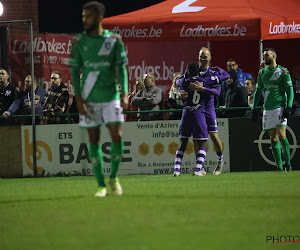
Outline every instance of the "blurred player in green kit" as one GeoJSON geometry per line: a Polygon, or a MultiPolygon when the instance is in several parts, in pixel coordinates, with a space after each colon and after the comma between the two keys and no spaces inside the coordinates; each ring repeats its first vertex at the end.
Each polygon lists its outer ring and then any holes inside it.
{"type": "Polygon", "coordinates": [[[294,96],[293,87],[290,75],[287,69],[277,64],[276,59],[277,56],[275,50],[271,48],[264,49],[263,58],[266,66],[259,71],[258,81],[256,90],[254,97],[252,110],[253,114],[252,118],[257,119],[257,112],[256,108],[259,102],[262,92],[264,92],[264,107],[262,124],[263,122],[263,130],[268,131],[271,141],[271,148],[277,167],[282,171],[284,170],[282,164],[280,143],[281,145],[285,163],[285,171],[291,171],[292,169],[290,158],[290,152],[289,143],[286,136],[286,131],[287,119],[290,114],[294,96]]]}
{"type": "Polygon", "coordinates": [[[107,194],[107,189],[104,181],[103,168],[103,160],[100,142],[100,128],[102,124],[106,125],[109,131],[112,141],[111,148],[111,169],[109,185],[113,193],[117,195],[122,195],[123,191],[118,179],[118,170],[122,157],[124,145],[122,138],[122,124],[124,120],[123,110],[127,110],[128,106],[128,83],[126,65],[127,57],[124,45],[119,35],[110,32],[102,28],[102,22],[104,15],[105,9],[104,5],[95,1],[86,3],[83,7],[82,18],[83,26],[85,31],[74,38],[71,51],[70,62],[73,83],[78,111],[80,115],[79,127],[87,128],[90,143],[89,148],[89,152],[95,176],[97,180],[99,188],[95,195],[97,197],[105,197],[107,194]],[[82,73],[82,81],[80,81],[80,73],[82,73]]]}

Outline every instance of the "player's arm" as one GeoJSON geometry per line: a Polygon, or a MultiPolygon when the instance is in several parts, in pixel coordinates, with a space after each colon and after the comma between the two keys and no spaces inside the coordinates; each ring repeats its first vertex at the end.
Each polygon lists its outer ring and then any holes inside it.
{"type": "Polygon", "coordinates": [[[291,78],[289,73],[287,69],[285,69],[284,72],[283,79],[285,87],[285,89],[287,96],[287,107],[290,108],[292,107],[294,96],[293,86],[291,78]]]}
{"type": "Polygon", "coordinates": [[[80,73],[81,65],[81,59],[80,52],[79,52],[77,44],[80,40],[78,37],[75,37],[72,44],[71,55],[69,59],[69,64],[71,67],[71,72],[72,82],[74,89],[77,107],[79,113],[85,115],[87,110],[86,104],[81,95],[80,73]]]}
{"type": "Polygon", "coordinates": [[[285,90],[287,97],[287,105],[284,109],[283,114],[283,118],[288,118],[291,113],[292,109],[292,107],[294,96],[293,86],[290,75],[287,69],[283,68],[281,69],[284,71],[283,76],[283,81],[285,86],[285,90]]]}
{"type": "Polygon", "coordinates": [[[128,77],[127,70],[125,64],[126,63],[118,63],[117,66],[117,73],[118,81],[120,85],[121,93],[120,92],[121,102],[121,106],[122,106],[124,110],[128,110],[129,105],[128,96],[128,77]]]}
{"type": "Polygon", "coordinates": [[[252,110],[256,109],[256,107],[257,107],[262,95],[263,85],[262,78],[261,80],[262,73],[260,70],[259,74],[258,81],[256,85],[256,89],[254,95],[252,110]]]}
{"type": "Polygon", "coordinates": [[[121,39],[121,37],[117,35],[113,35],[113,37],[117,40],[116,43],[116,59],[115,57],[116,62],[116,66],[118,82],[120,86],[121,94],[120,92],[121,102],[121,106],[122,106],[124,110],[128,110],[129,105],[128,98],[128,76],[126,66],[126,62],[128,61],[127,56],[124,45],[121,39]]]}
{"type": "Polygon", "coordinates": [[[230,78],[230,76],[226,71],[221,68],[216,66],[217,67],[212,68],[215,70],[216,70],[216,75],[215,75],[218,79],[218,83],[220,83],[220,84],[224,81],[230,78]]]}
{"type": "Polygon", "coordinates": [[[219,96],[221,91],[221,87],[220,85],[216,85],[212,88],[205,88],[205,89],[204,93],[205,92],[212,95],[217,96],[219,96]]]}

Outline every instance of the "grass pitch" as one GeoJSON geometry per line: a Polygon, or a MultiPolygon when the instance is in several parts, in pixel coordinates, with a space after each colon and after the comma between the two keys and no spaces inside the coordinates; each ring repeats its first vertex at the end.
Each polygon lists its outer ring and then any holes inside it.
{"type": "Polygon", "coordinates": [[[271,244],[266,241],[266,236],[300,236],[299,212],[300,204],[300,170],[288,173],[272,172],[226,173],[216,177],[210,174],[205,177],[194,177],[190,175],[182,175],[176,179],[170,175],[146,176],[121,176],[120,181],[124,190],[124,195],[119,197],[111,195],[104,198],[93,198],[96,188],[96,181],[94,177],[75,177],[4,179],[0,179],[0,249],[88,249],[115,250],[128,249],[132,250],[175,249],[300,249],[300,243],[291,243],[271,244]]]}

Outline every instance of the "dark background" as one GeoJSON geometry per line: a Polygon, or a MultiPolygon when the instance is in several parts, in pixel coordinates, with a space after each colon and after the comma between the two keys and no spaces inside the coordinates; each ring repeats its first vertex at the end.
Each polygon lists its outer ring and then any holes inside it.
{"type": "MultiPolygon", "coordinates": [[[[82,6],[91,0],[54,0],[48,1],[42,0],[38,0],[39,22],[39,29],[40,33],[77,33],[82,32],[82,25],[81,20],[82,6]]],[[[106,12],[105,16],[108,17],[122,14],[147,7],[165,1],[163,0],[126,0],[100,0],[97,2],[102,2],[106,7],[106,12]]]]}

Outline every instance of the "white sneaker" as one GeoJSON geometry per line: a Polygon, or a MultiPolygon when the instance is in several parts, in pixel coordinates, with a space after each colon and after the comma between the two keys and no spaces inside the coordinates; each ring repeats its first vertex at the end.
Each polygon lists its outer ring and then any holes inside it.
{"type": "Polygon", "coordinates": [[[99,187],[97,193],[96,191],[95,197],[105,197],[107,194],[107,188],[105,187],[99,187]]]}
{"type": "Polygon", "coordinates": [[[207,174],[205,170],[204,169],[203,167],[200,171],[195,171],[193,174],[194,177],[195,175],[198,176],[206,176],[207,174]]]}
{"type": "Polygon", "coordinates": [[[214,175],[218,175],[221,174],[223,166],[223,163],[220,161],[218,161],[217,165],[214,171],[213,172],[214,175]]]}
{"type": "Polygon", "coordinates": [[[123,191],[118,179],[119,178],[111,178],[109,182],[109,184],[113,193],[117,195],[122,195],[123,193],[123,191]]]}
{"type": "Polygon", "coordinates": [[[180,176],[180,173],[176,172],[174,172],[173,175],[173,177],[176,177],[180,176]]]}

